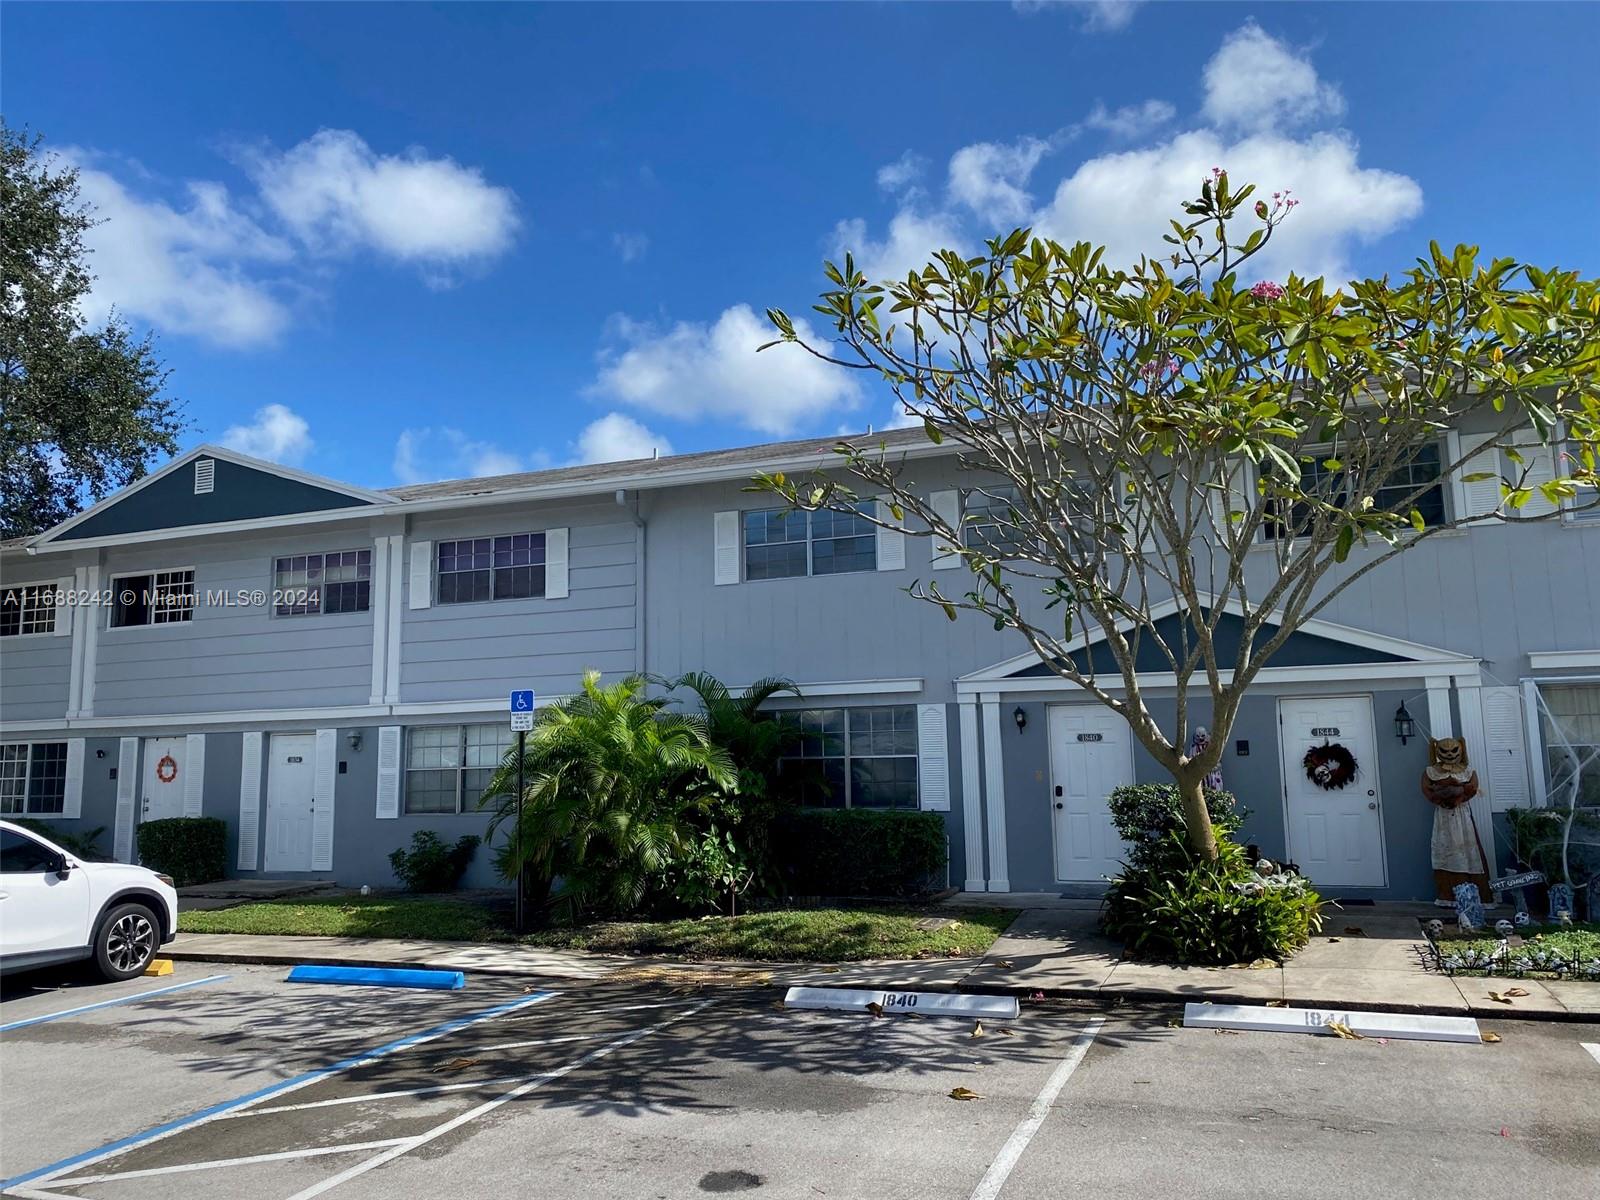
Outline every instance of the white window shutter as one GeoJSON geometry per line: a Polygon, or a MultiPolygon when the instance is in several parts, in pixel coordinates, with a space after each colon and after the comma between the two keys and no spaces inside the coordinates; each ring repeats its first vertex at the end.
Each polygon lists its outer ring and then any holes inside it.
{"type": "Polygon", "coordinates": [[[184,817],[199,817],[203,815],[203,802],[206,738],[205,734],[189,734],[186,740],[186,746],[183,810],[184,817]]]}
{"type": "Polygon", "coordinates": [[[315,743],[311,870],[316,871],[331,871],[333,867],[335,800],[338,734],[337,729],[317,729],[315,743]]]}
{"type": "MultiPolygon", "coordinates": [[[[961,530],[961,496],[958,490],[943,490],[929,493],[929,508],[959,534],[961,530]]],[[[930,567],[935,570],[951,569],[959,565],[961,560],[956,547],[935,536],[930,567]]]]}
{"type": "Polygon", "coordinates": [[[564,527],[545,530],[545,598],[566,598],[569,594],[569,529],[564,527]]]}
{"type": "Polygon", "coordinates": [[[135,804],[138,785],[139,738],[125,737],[119,740],[119,750],[114,832],[114,857],[118,862],[133,863],[133,833],[135,804]]]}
{"type": "Polygon", "coordinates": [[[242,735],[238,831],[237,869],[252,871],[257,868],[259,844],[260,801],[263,743],[263,733],[249,730],[242,735]]]}
{"type": "Polygon", "coordinates": [[[400,799],[402,736],[402,728],[398,726],[384,726],[378,730],[377,767],[376,819],[396,819],[400,814],[400,799]]]}
{"type": "Polygon", "coordinates": [[[425,609],[431,606],[433,556],[431,540],[413,541],[410,546],[408,604],[409,609],[425,609]]]}
{"type": "Polygon", "coordinates": [[[1502,503],[1502,466],[1495,434],[1460,435],[1453,433],[1447,437],[1447,453],[1452,461],[1461,456],[1461,465],[1452,477],[1452,496],[1457,520],[1477,517],[1468,524],[1481,524],[1492,520],[1502,503]],[[1486,474],[1486,478],[1468,481],[1466,475],[1486,474]]]}
{"type": "Polygon", "coordinates": [[[942,704],[922,704],[917,706],[918,717],[919,796],[921,809],[929,811],[950,811],[951,795],[946,707],[942,704]]]}
{"type": "Polygon", "coordinates": [[[1481,689],[1484,724],[1483,768],[1480,773],[1480,783],[1486,785],[1492,811],[1503,811],[1508,808],[1525,806],[1530,803],[1529,765],[1525,737],[1525,725],[1520,688],[1513,686],[1486,686],[1481,689]]]}
{"type": "Polygon", "coordinates": [[[57,590],[53,632],[57,636],[69,636],[72,631],[72,615],[75,607],[66,604],[67,596],[73,589],[75,580],[71,575],[60,579],[56,583],[57,590]]]}
{"type": "Polygon", "coordinates": [[[85,738],[74,738],[67,741],[67,757],[65,771],[63,809],[61,815],[64,820],[81,818],[85,748],[85,738]]]}
{"type": "Polygon", "coordinates": [[[740,556],[739,551],[740,515],[738,511],[719,511],[714,514],[714,585],[737,584],[740,580],[740,556]]]}
{"type": "MultiPolygon", "coordinates": [[[[881,571],[895,571],[905,569],[905,533],[898,527],[892,529],[879,526],[876,531],[876,570],[881,571]]],[[[889,501],[879,500],[875,502],[876,515],[880,520],[893,521],[894,517],[889,501]]]]}
{"type": "Polygon", "coordinates": [[[1516,515],[1524,517],[1546,516],[1556,512],[1559,506],[1546,498],[1537,489],[1540,484],[1550,482],[1556,478],[1554,445],[1541,443],[1533,427],[1525,427],[1515,432],[1512,440],[1524,460],[1521,464],[1511,463],[1513,480],[1519,478],[1524,486],[1535,489],[1520,509],[1515,510],[1516,515]]]}

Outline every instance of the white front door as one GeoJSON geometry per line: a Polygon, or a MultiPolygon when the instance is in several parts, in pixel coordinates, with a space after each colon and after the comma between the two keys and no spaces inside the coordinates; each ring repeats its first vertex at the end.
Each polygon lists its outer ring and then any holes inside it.
{"type": "Polygon", "coordinates": [[[315,734],[271,734],[266,807],[266,838],[264,869],[271,871],[307,871],[312,870],[315,734]]]}
{"type": "Polygon", "coordinates": [[[1119,873],[1127,850],[1112,824],[1106,799],[1114,788],[1134,782],[1131,732],[1123,719],[1099,705],[1053,705],[1049,710],[1052,774],[1052,809],[1057,880],[1064,881],[1096,881],[1119,873]]]}
{"type": "Polygon", "coordinates": [[[1279,700],[1280,742],[1284,782],[1288,857],[1316,885],[1347,887],[1382,887],[1387,883],[1375,735],[1370,696],[1325,698],[1286,698],[1279,700]],[[1352,753],[1358,769],[1353,781],[1343,788],[1329,789],[1308,778],[1304,761],[1309,750],[1324,744],[1341,744],[1352,753]]]}
{"type": "Polygon", "coordinates": [[[144,769],[141,794],[140,821],[146,821],[182,817],[184,813],[185,778],[187,738],[145,738],[143,754],[144,769]]]}

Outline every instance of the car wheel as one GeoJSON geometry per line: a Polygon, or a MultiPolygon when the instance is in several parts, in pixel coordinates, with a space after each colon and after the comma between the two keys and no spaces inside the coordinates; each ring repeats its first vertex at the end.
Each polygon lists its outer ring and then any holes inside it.
{"type": "Polygon", "coordinates": [[[101,975],[110,980],[125,980],[141,974],[154,957],[160,941],[160,933],[155,914],[147,906],[137,903],[125,903],[112,908],[99,925],[94,946],[95,963],[101,975]]]}

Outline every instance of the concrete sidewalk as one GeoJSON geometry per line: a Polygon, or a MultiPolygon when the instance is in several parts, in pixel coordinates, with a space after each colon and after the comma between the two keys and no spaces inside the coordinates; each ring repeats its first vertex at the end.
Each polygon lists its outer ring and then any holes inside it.
{"type": "Polygon", "coordinates": [[[1097,929],[1098,901],[1068,900],[1043,908],[1026,908],[983,958],[869,961],[834,965],[757,962],[697,962],[645,957],[610,956],[504,944],[249,935],[183,934],[162,951],[167,957],[215,962],[411,966],[556,980],[596,981],[610,977],[702,983],[719,979],[747,983],[1008,993],[1106,1001],[1214,1001],[1555,1020],[1600,1018],[1600,985],[1576,982],[1449,977],[1428,963],[1417,918],[1434,912],[1417,905],[1390,904],[1331,911],[1322,934],[1285,964],[1259,967],[1183,967],[1130,961],[1097,929]],[[1530,994],[1500,1004],[1488,996],[1518,986],[1530,994]]]}

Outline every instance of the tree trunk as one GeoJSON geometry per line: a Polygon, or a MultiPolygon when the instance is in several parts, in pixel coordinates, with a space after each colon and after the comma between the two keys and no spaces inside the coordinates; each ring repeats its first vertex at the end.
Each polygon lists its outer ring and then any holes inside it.
{"type": "Polygon", "coordinates": [[[1219,855],[1217,842],[1204,797],[1203,788],[1204,774],[1196,774],[1189,780],[1180,775],[1176,779],[1188,842],[1192,852],[1204,861],[1215,861],[1219,855]]]}

